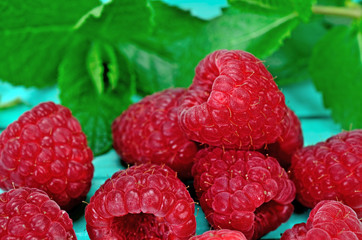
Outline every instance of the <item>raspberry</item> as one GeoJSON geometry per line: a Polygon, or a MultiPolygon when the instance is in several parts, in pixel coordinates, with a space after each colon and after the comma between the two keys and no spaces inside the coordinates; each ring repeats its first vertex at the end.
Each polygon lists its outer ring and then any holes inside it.
{"type": "Polygon", "coordinates": [[[291,109],[287,108],[287,110],[282,122],[283,132],[282,130],[282,135],[278,138],[276,142],[267,146],[267,150],[266,153],[273,157],[277,159],[281,166],[286,169],[290,168],[292,155],[299,149],[303,147],[303,137],[300,120],[291,109]]]}
{"type": "Polygon", "coordinates": [[[324,142],[317,143],[316,145],[306,147],[297,151],[293,156],[289,173],[296,186],[297,192],[297,198],[300,203],[307,207],[312,208],[321,200],[335,200],[340,201],[353,208],[359,217],[362,218],[362,130],[352,130],[343,132],[331,137],[324,142]]]}
{"type": "Polygon", "coordinates": [[[252,151],[232,150],[223,150],[217,147],[210,147],[200,150],[197,154],[195,163],[192,169],[192,173],[194,177],[194,184],[196,193],[199,198],[200,204],[205,214],[208,221],[214,229],[224,228],[237,230],[243,232],[247,239],[256,239],[275,229],[283,222],[289,219],[293,211],[293,205],[290,203],[294,200],[295,194],[295,187],[292,181],[288,179],[287,173],[280,166],[276,159],[271,157],[266,157],[261,153],[252,151]]]}
{"type": "Polygon", "coordinates": [[[72,115],[69,109],[63,106],[55,104],[51,102],[46,102],[39,105],[21,115],[18,120],[9,125],[0,135],[0,188],[7,190],[23,186],[37,188],[43,190],[64,209],[67,210],[80,203],[86,196],[90,188],[94,170],[92,163],[93,155],[91,150],[87,145],[86,137],[82,131],[79,123],[72,115]]]}
{"type": "Polygon", "coordinates": [[[148,163],[134,166],[126,170],[120,171],[116,173],[101,186],[92,197],[85,211],[85,217],[87,224],[87,230],[91,239],[126,239],[130,240],[137,239],[188,239],[196,232],[196,219],[194,215],[195,208],[193,200],[190,195],[185,186],[176,176],[176,172],[165,165],[159,165],[148,163]]]}
{"type": "Polygon", "coordinates": [[[132,105],[113,122],[112,128],[114,147],[125,162],[132,164],[138,164],[150,162],[158,164],[166,164],[178,173],[181,179],[187,179],[191,178],[191,169],[193,162],[193,158],[197,151],[197,146],[195,142],[188,140],[181,130],[178,125],[177,113],[178,109],[178,99],[185,93],[185,89],[179,88],[163,90],[162,91],[146,97],[139,102],[132,105]]]}
{"type": "Polygon", "coordinates": [[[267,70],[261,61],[249,53],[238,50],[219,50],[208,55],[198,64],[193,82],[184,96],[180,99],[181,103],[179,110],[179,125],[191,140],[225,148],[237,148],[247,150],[260,148],[265,144],[274,143],[282,131],[282,121],[286,108],[284,96],[275,83],[272,76],[267,70]]]}
{"type": "Polygon", "coordinates": [[[210,230],[206,232],[205,232],[201,235],[191,237],[190,240],[246,240],[246,239],[243,233],[239,231],[232,230],[226,229],[221,229],[219,230],[210,230]]]}
{"type": "Polygon", "coordinates": [[[43,191],[38,189],[23,187],[24,188],[13,189],[7,192],[0,194],[0,239],[24,239],[28,240],[33,239],[77,239],[73,227],[72,221],[64,210],[61,210],[58,204],[49,198],[49,196],[43,191]]]}
{"type": "Polygon", "coordinates": [[[281,240],[329,240],[336,239],[347,240],[345,239],[354,240],[362,239],[362,225],[353,209],[343,203],[332,200],[323,200],[317,204],[311,212],[306,224],[305,223],[297,224],[291,229],[286,230],[282,235],[281,240]]]}

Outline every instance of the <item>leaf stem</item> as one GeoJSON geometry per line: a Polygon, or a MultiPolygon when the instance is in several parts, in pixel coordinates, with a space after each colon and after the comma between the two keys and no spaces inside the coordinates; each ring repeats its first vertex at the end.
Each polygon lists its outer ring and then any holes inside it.
{"type": "Polygon", "coordinates": [[[331,15],[358,19],[361,18],[362,14],[362,8],[358,7],[359,8],[340,7],[332,6],[327,6],[316,5],[312,6],[312,12],[315,14],[331,15]]]}
{"type": "Polygon", "coordinates": [[[0,104],[0,110],[3,109],[9,108],[19,105],[23,103],[21,99],[20,98],[16,98],[12,100],[4,103],[0,104]]]}

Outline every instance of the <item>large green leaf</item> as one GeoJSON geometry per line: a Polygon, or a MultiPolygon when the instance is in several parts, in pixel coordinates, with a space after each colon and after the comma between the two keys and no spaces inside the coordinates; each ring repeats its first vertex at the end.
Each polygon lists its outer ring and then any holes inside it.
{"type": "Polygon", "coordinates": [[[283,85],[293,83],[300,81],[306,80],[311,78],[308,69],[309,64],[313,49],[315,45],[327,31],[323,21],[323,17],[314,17],[311,22],[299,24],[293,31],[290,38],[287,38],[279,49],[266,59],[265,63],[268,67],[268,69],[276,79],[275,79],[278,85],[283,85]]]}
{"type": "Polygon", "coordinates": [[[311,75],[317,89],[322,92],[325,106],[332,110],[332,117],[346,130],[358,128],[362,128],[362,103],[361,99],[362,81],[362,31],[356,27],[338,26],[330,31],[317,43],[311,59],[310,70],[311,75]]]}
{"type": "Polygon", "coordinates": [[[199,61],[213,51],[220,49],[239,49],[247,51],[260,58],[264,58],[276,50],[282,42],[298,24],[300,20],[298,13],[294,8],[276,8],[270,9],[251,4],[246,8],[241,8],[238,3],[224,10],[222,15],[210,21],[205,21],[192,16],[186,11],[155,1],[151,1],[155,28],[149,37],[135,41],[129,44],[123,44],[119,47],[132,61],[137,74],[138,88],[142,93],[150,93],[171,87],[188,87],[192,81],[194,74],[194,70],[199,61]],[[165,21],[165,19],[172,19],[172,21],[165,21]]]}
{"type": "Polygon", "coordinates": [[[92,42],[88,40],[83,40],[73,46],[65,57],[60,66],[59,73],[58,86],[60,90],[60,95],[61,103],[71,109],[74,115],[80,122],[88,140],[89,145],[96,156],[110,149],[112,145],[111,126],[113,120],[125,110],[131,102],[131,97],[134,93],[134,87],[133,78],[130,74],[129,64],[116,48],[105,43],[96,42],[92,42]],[[102,91],[99,91],[96,81],[102,81],[102,91]],[[113,59],[103,53],[103,49],[107,49],[113,59]],[[96,54],[99,58],[85,58],[90,54],[96,54]],[[116,81],[117,85],[112,85],[111,81],[112,77],[116,81]],[[99,71],[90,71],[90,66],[99,71]]]}
{"type": "Polygon", "coordinates": [[[57,67],[71,39],[73,28],[81,17],[94,7],[101,3],[97,0],[62,1],[56,0],[52,1],[38,0],[27,1],[15,0],[2,0],[0,3],[0,54],[0,78],[15,85],[20,85],[42,87],[52,85],[56,82],[57,74],[57,67]]]}

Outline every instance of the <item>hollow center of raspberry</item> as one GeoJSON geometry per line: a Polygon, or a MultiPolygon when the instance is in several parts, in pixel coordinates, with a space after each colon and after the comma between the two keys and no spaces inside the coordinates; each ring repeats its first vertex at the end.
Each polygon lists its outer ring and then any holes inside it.
{"type": "Polygon", "coordinates": [[[274,201],[271,201],[263,204],[255,210],[254,215],[255,213],[255,220],[254,226],[255,226],[253,239],[257,239],[261,237],[267,233],[274,230],[279,227],[281,223],[287,221],[293,212],[294,208],[292,204],[280,204],[274,201]]]}
{"type": "Polygon", "coordinates": [[[126,239],[130,240],[143,239],[167,239],[170,231],[168,226],[165,222],[163,218],[157,217],[152,214],[141,213],[139,214],[128,214],[124,216],[114,218],[111,228],[114,235],[119,237],[119,239],[126,239]]]}

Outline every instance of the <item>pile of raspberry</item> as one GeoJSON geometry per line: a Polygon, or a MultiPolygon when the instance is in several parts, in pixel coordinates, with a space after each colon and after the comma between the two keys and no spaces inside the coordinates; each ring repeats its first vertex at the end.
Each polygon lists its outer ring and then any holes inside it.
{"type": "Polygon", "coordinates": [[[173,169],[182,181],[193,180],[198,201],[213,229],[231,229],[243,233],[247,239],[256,239],[275,229],[282,223],[288,220],[294,209],[291,203],[295,199],[296,188],[277,159],[285,166],[289,166],[292,154],[304,144],[299,120],[293,112],[286,106],[284,96],[261,61],[248,52],[220,50],[207,55],[196,67],[194,80],[188,89],[174,88],[155,93],[132,105],[113,122],[112,129],[115,150],[127,164],[143,166],[144,163],[164,164],[173,169]]]}
{"type": "MultiPolygon", "coordinates": [[[[123,162],[129,165],[127,169],[117,171],[103,183],[91,198],[85,209],[86,230],[91,239],[258,239],[277,228],[293,214],[294,208],[292,203],[295,199],[308,208],[313,208],[307,223],[298,224],[284,233],[281,239],[361,239],[362,177],[362,130],[345,131],[313,146],[303,147],[303,137],[300,121],[293,111],[286,106],[284,96],[261,61],[249,53],[238,50],[219,50],[208,55],[197,65],[193,82],[188,88],[171,88],[153,94],[132,105],[112,123],[113,146],[123,162]],[[196,229],[195,205],[198,201],[212,230],[195,237],[196,229]],[[194,199],[186,183],[193,182],[195,193],[194,199]]],[[[46,101],[24,114],[0,134],[0,188],[8,192],[0,193],[0,239],[76,239],[71,220],[67,212],[79,206],[89,192],[94,171],[92,153],[79,123],[66,107],[46,101]]]]}
{"type": "MultiPolygon", "coordinates": [[[[294,210],[293,202],[296,196],[298,201],[307,207],[312,208],[321,201],[326,199],[337,200],[344,206],[349,207],[358,214],[361,207],[361,133],[357,130],[342,133],[333,140],[328,140],[326,144],[320,143],[314,148],[324,148],[320,150],[309,147],[303,148],[303,138],[300,120],[292,110],[286,106],[284,95],[278,88],[273,78],[261,61],[249,53],[238,50],[220,50],[207,55],[196,67],[193,82],[188,88],[171,88],[153,94],[132,105],[113,122],[112,131],[115,149],[124,163],[142,167],[146,164],[166,165],[176,172],[178,178],[186,183],[192,181],[195,191],[194,200],[200,204],[208,222],[213,230],[191,239],[258,239],[277,228],[289,219],[294,210]],[[323,162],[324,155],[328,155],[332,160],[327,163],[323,162]]],[[[350,228],[338,228],[340,221],[330,221],[330,229],[336,227],[340,236],[359,236],[361,224],[352,217],[353,221],[346,220],[345,224],[349,224],[350,228]]],[[[150,224],[157,229],[156,237],[169,236],[170,227],[164,227],[164,235],[160,233],[161,226],[167,225],[167,219],[154,214],[148,224],[146,218],[140,218],[142,225],[141,229],[150,224]]],[[[112,236],[110,232],[115,231],[114,225],[109,222],[104,231],[99,230],[99,236],[112,236]]],[[[284,239],[303,239],[303,232],[298,233],[291,229],[284,239]],[[292,230],[294,238],[290,238],[292,230]]],[[[93,221],[88,228],[96,234],[97,223],[93,221]]],[[[315,222],[322,219],[321,215],[312,215],[315,222]]],[[[324,229],[331,237],[336,233],[324,229]]],[[[310,224],[306,225],[315,233],[310,224]]]]}

